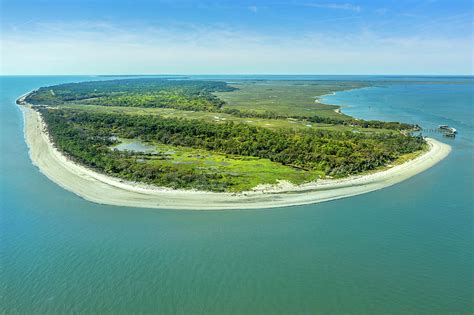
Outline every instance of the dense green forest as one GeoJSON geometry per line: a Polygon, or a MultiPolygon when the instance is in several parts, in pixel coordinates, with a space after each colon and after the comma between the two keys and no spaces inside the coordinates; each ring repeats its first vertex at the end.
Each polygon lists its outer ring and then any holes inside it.
{"type": "Polygon", "coordinates": [[[176,80],[147,78],[145,79],[129,79],[63,84],[54,86],[44,87],[27,97],[26,101],[35,105],[58,105],[70,103],[88,105],[158,108],[173,108],[181,110],[203,111],[228,114],[238,117],[274,119],[285,119],[292,118],[317,123],[357,126],[368,128],[381,128],[395,130],[409,130],[416,129],[415,125],[396,122],[370,121],[351,118],[347,116],[336,117],[326,117],[315,115],[308,116],[287,114],[275,111],[267,111],[263,112],[224,107],[225,102],[213,94],[213,92],[229,92],[236,89],[223,82],[219,81],[176,80]]]}
{"type": "Polygon", "coordinates": [[[394,162],[401,156],[422,150],[426,144],[423,138],[410,135],[406,132],[415,129],[415,125],[393,122],[359,120],[345,115],[328,116],[293,114],[286,112],[266,110],[252,110],[232,108],[213,93],[233,92],[236,88],[219,81],[176,80],[145,78],[65,84],[41,88],[28,96],[25,101],[34,105],[44,118],[51,137],[56,146],[69,157],[98,171],[129,180],[145,182],[166,187],[220,191],[235,191],[252,188],[255,183],[275,183],[279,178],[299,182],[321,176],[341,177],[373,170],[394,162]],[[188,160],[172,160],[177,157],[158,152],[150,153],[117,150],[113,147],[119,143],[122,139],[134,139],[157,146],[162,145],[174,151],[190,153],[188,160]],[[217,116],[212,122],[201,119],[186,119],[185,111],[206,113],[211,116],[221,114],[229,115],[226,120],[217,116]],[[260,175],[250,176],[241,165],[253,166],[253,172],[261,166],[264,173],[270,175],[258,182],[260,175]],[[136,115],[121,108],[148,108],[149,114],[136,115]],[[174,110],[172,117],[160,115],[155,108],[169,108],[174,110]],[[193,155],[202,160],[194,165],[188,165],[193,155]],[[271,121],[279,123],[277,128],[265,128],[271,121]],[[256,125],[257,121],[247,121],[247,118],[263,119],[264,123],[256,125]],[[226,166],[230,163],[240,166],[239,172],[235,172],[236,167],[226,166]],[[182,148],[194,150],[192,154],[182,148]],[[297,129],[295,122],[301,123],[297,129]]]}
{"type": "Polygon", "coordinates": [[[357,126],[365,128],[374,128],[394,130],[416,130],[420,127],[416,125],[397,122],[388,122],[373,120],[365,120],[349,118],[342,118],[324,117],[315,115],[311,116],[291,115],[275,112],[267,111],[263,112],[247,111],[230,108],[223,108],[220,112],[232,115],[238,117],[256,118],[273,119],[287,119],[289,118],[303,120],[314,123],[319,123],[352,126],[357,126]]]}
{"type": "Polygon", "coordinates": [[[230,122],[222,124],[215,124],[202,121],[193,121],[182,119],[164,118],[157,116],[142,117],[123,114],[107,114],[70,110],[44,109],[40,110],[48,126],[49,131],[58,147],[70,156],[85,164],[105,172],[117,174],[128,179],[144,181],[167,186],[175,186],[193,188],[196,180],[203,183],[211,182],[205,186],[213,190],[212,178],[201,178],[198,172],[183,173],[178,169],[146,168],[146,172],[139,169],[144,166],[130,158],[129,154],[110,150],[115,138],[138,138],[144,141],[204,149],[228,154],[264,158],[283,164],[309,171],[316,170],[332,176],[339,177],[375,169],[393,161],[401,155],[423,149],[424,141],[419,137],[409,137],[398,134],[374,134],[368,135],[359,133],[315,130],[300,132],[285,129],[276,131],[230,122]]]}
{"type": "Polygon", "coordinates": [[[224,82],[212,81],[179,80],[159,79],[130,79],[64,84],[41,88],[26,99],[29,103],[37,105],[41,104],[50,105],[57,105],[69,102],[107,106],[146,107],[165,107],[189,110],[203,110],[207,111],[218,110],[222,107],[223,103],[220,99],[213,95],[212,92],[220,92],[231,91],[235,89],[229,86],[224,82]]]}

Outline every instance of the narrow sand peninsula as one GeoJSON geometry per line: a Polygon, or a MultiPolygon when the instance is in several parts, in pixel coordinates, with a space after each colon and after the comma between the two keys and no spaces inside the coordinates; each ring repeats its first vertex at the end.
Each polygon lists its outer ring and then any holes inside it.
{"type": "Polygon", "coordinates": [[[76,164],[67,158],[54,147],[50,140],[40,114],[24,102],[24,95],[19,101],[24,115],[25,125],[25,138],[29,148],[29,153],[34,165],[38,166],[41,172],[58,185],[90,201],[102,204],[122,206],[173,209],[206,210],[270,208],[317,203],[362,194],[393,185],[424,171],[437,163],[447,156],[451,150],[450,146],[433,139],[427,139],[430,149],[427,153],[403,164],[395,166],[386,170],[363,176],[356,176],[340,180],[321,180],[297,186],[282,181],[278,186],[262,185],[258,187],[254,191],[236,194],[181,190],[175,190],[128,182],[112,177],[98,173],[81,165],[76,164]]]}

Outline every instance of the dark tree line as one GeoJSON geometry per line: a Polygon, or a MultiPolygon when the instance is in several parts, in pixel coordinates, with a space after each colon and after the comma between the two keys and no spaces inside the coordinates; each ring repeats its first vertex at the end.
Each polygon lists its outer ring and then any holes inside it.
{"type": "Polygon", "coordinates": [[[57,105],[69,103],[89,105],[158,108],[172,108],[181,110],[223,113],[242,118],[285,119],[289,118],[307,121],[313,123],[320,123],[338,125],[356,126],[364,128],[373,128],[397,130],[411,130],[416,129],[417,125],[396,122],[370,121],[355,119],[346,117],[342,118],[315,116],[288,115],[283,113],[269,111],[261,112],[224,107],[225,102],[213,94],[213,92],[223,92],[236,90],[225,82],[217,81],[189,80],[176,80],[151,78],[143,79],[126,79],[63,84],[41,88],[26,99],[30,103],[36,105],[57,105]]]}
{"type": "MultiPolygon", "coordinates": [[[[218,124],[203,121],[168,118],[157,116],[138,116],[122,114],[96,113],[70,110],[40,109],[55,143],[61,150],[85,164],[110,172],[132,173],[139,178],[146,178],[146,174],[129,165],[120,167],[124,162],[124,158],[119,157],[108,148],[112,143],[111,137],[138,138],[143,140],[178,146],[197,148],[228,154],[266,158],[276,162],[306,170],[318,170],[332,176],[340,177],[375,169],[393,161],[401,155],[422,149],[425,142],[422,138],[386,133],[369,134],[319,130],[298,131],[290,130],[273,131],[268,129],[230,122],[218,124]],[[123,168],[132,168],[127,171],[123,168]]],[[[163,169],[162,176],[169,171],[163,169]]]]}
{"type": "Polygon", "coordinates": [[[397,122],[388,122],[373,120],[368,121],[360,119],[356,119],[348,117],[340,118],[324,117],[315,115],[311,116],[291,115],[268,111],[263,112],[245,111],[233,108],[222,108],[220,112],[243,118],[281,119],[286,119],[290,118],[294,119],[303,120],[313,123],[319,123],[335,125],[358,126],[356,127],[381,129],[398,130],[415,130],[419,128],[417,125],[397,122]]]}

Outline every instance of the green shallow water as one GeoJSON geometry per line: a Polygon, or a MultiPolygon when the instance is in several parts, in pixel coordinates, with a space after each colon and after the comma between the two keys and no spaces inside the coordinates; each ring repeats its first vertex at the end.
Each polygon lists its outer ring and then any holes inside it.
{"type": "Polygon", "coordinates": [[[455,140],[444,139],[435,133],[429,134],[453,145],[453,152],[447,159],[429,170],[398,185],[369,194],[321,204],[277,209],[238,211],[174,211],[104,206],[85,201],[51,182],[31,164],[23,138],[21,111],[13,104],[18,95],[43,85],[90,79],[86,77],[47,77],[1,77],[0,122],[1,129],[0,194],[1,209],[0,224],[0,312],[27,314],[101,313],[106,314],[140,313],[217,314],[290,314],[313,313],[338,314],[350,313],[437,314],[455,313],[468,314],[474,312],[473,291],[473,166],[474,138],[472,77],[463,84],[438,84],[434,87],[421,84],[395,84],[337,94],[326,101],[350,103],[354,115],[370,118],[371,114],[395,118],[408,118],[429,127],[448,121],[461,132],[455,140]]]}

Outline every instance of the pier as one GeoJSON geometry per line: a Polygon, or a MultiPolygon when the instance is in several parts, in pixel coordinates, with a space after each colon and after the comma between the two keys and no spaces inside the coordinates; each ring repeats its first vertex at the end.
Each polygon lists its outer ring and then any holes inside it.
{"type": "Polygon", "coordinates": [[[444,136],[449,137],[455,137],[457,133],[457,129],[449,126],[447,125],[439,125],[438,128],[432,129],[423,129],[423,131],[429,132],[433,132],[442,133],[444,136]]]}
{"type": "Polygon", "coordinates": [[[457,134],[458,133],[456,128],[451,127],[448,125],[439,125],[438,128],[430,129],[420,129],[423,131],[433,133],[441,133],[444,135],[442,136],[454,138],[457,134]]]}
{"type": "Polygon", "coordinates": [[[458,131],[454,128],[447,125],[439,125],[439,127],[438,127],[444,134],[444,136],[451,137],[455,137],[457,132],[458,131]]]}

